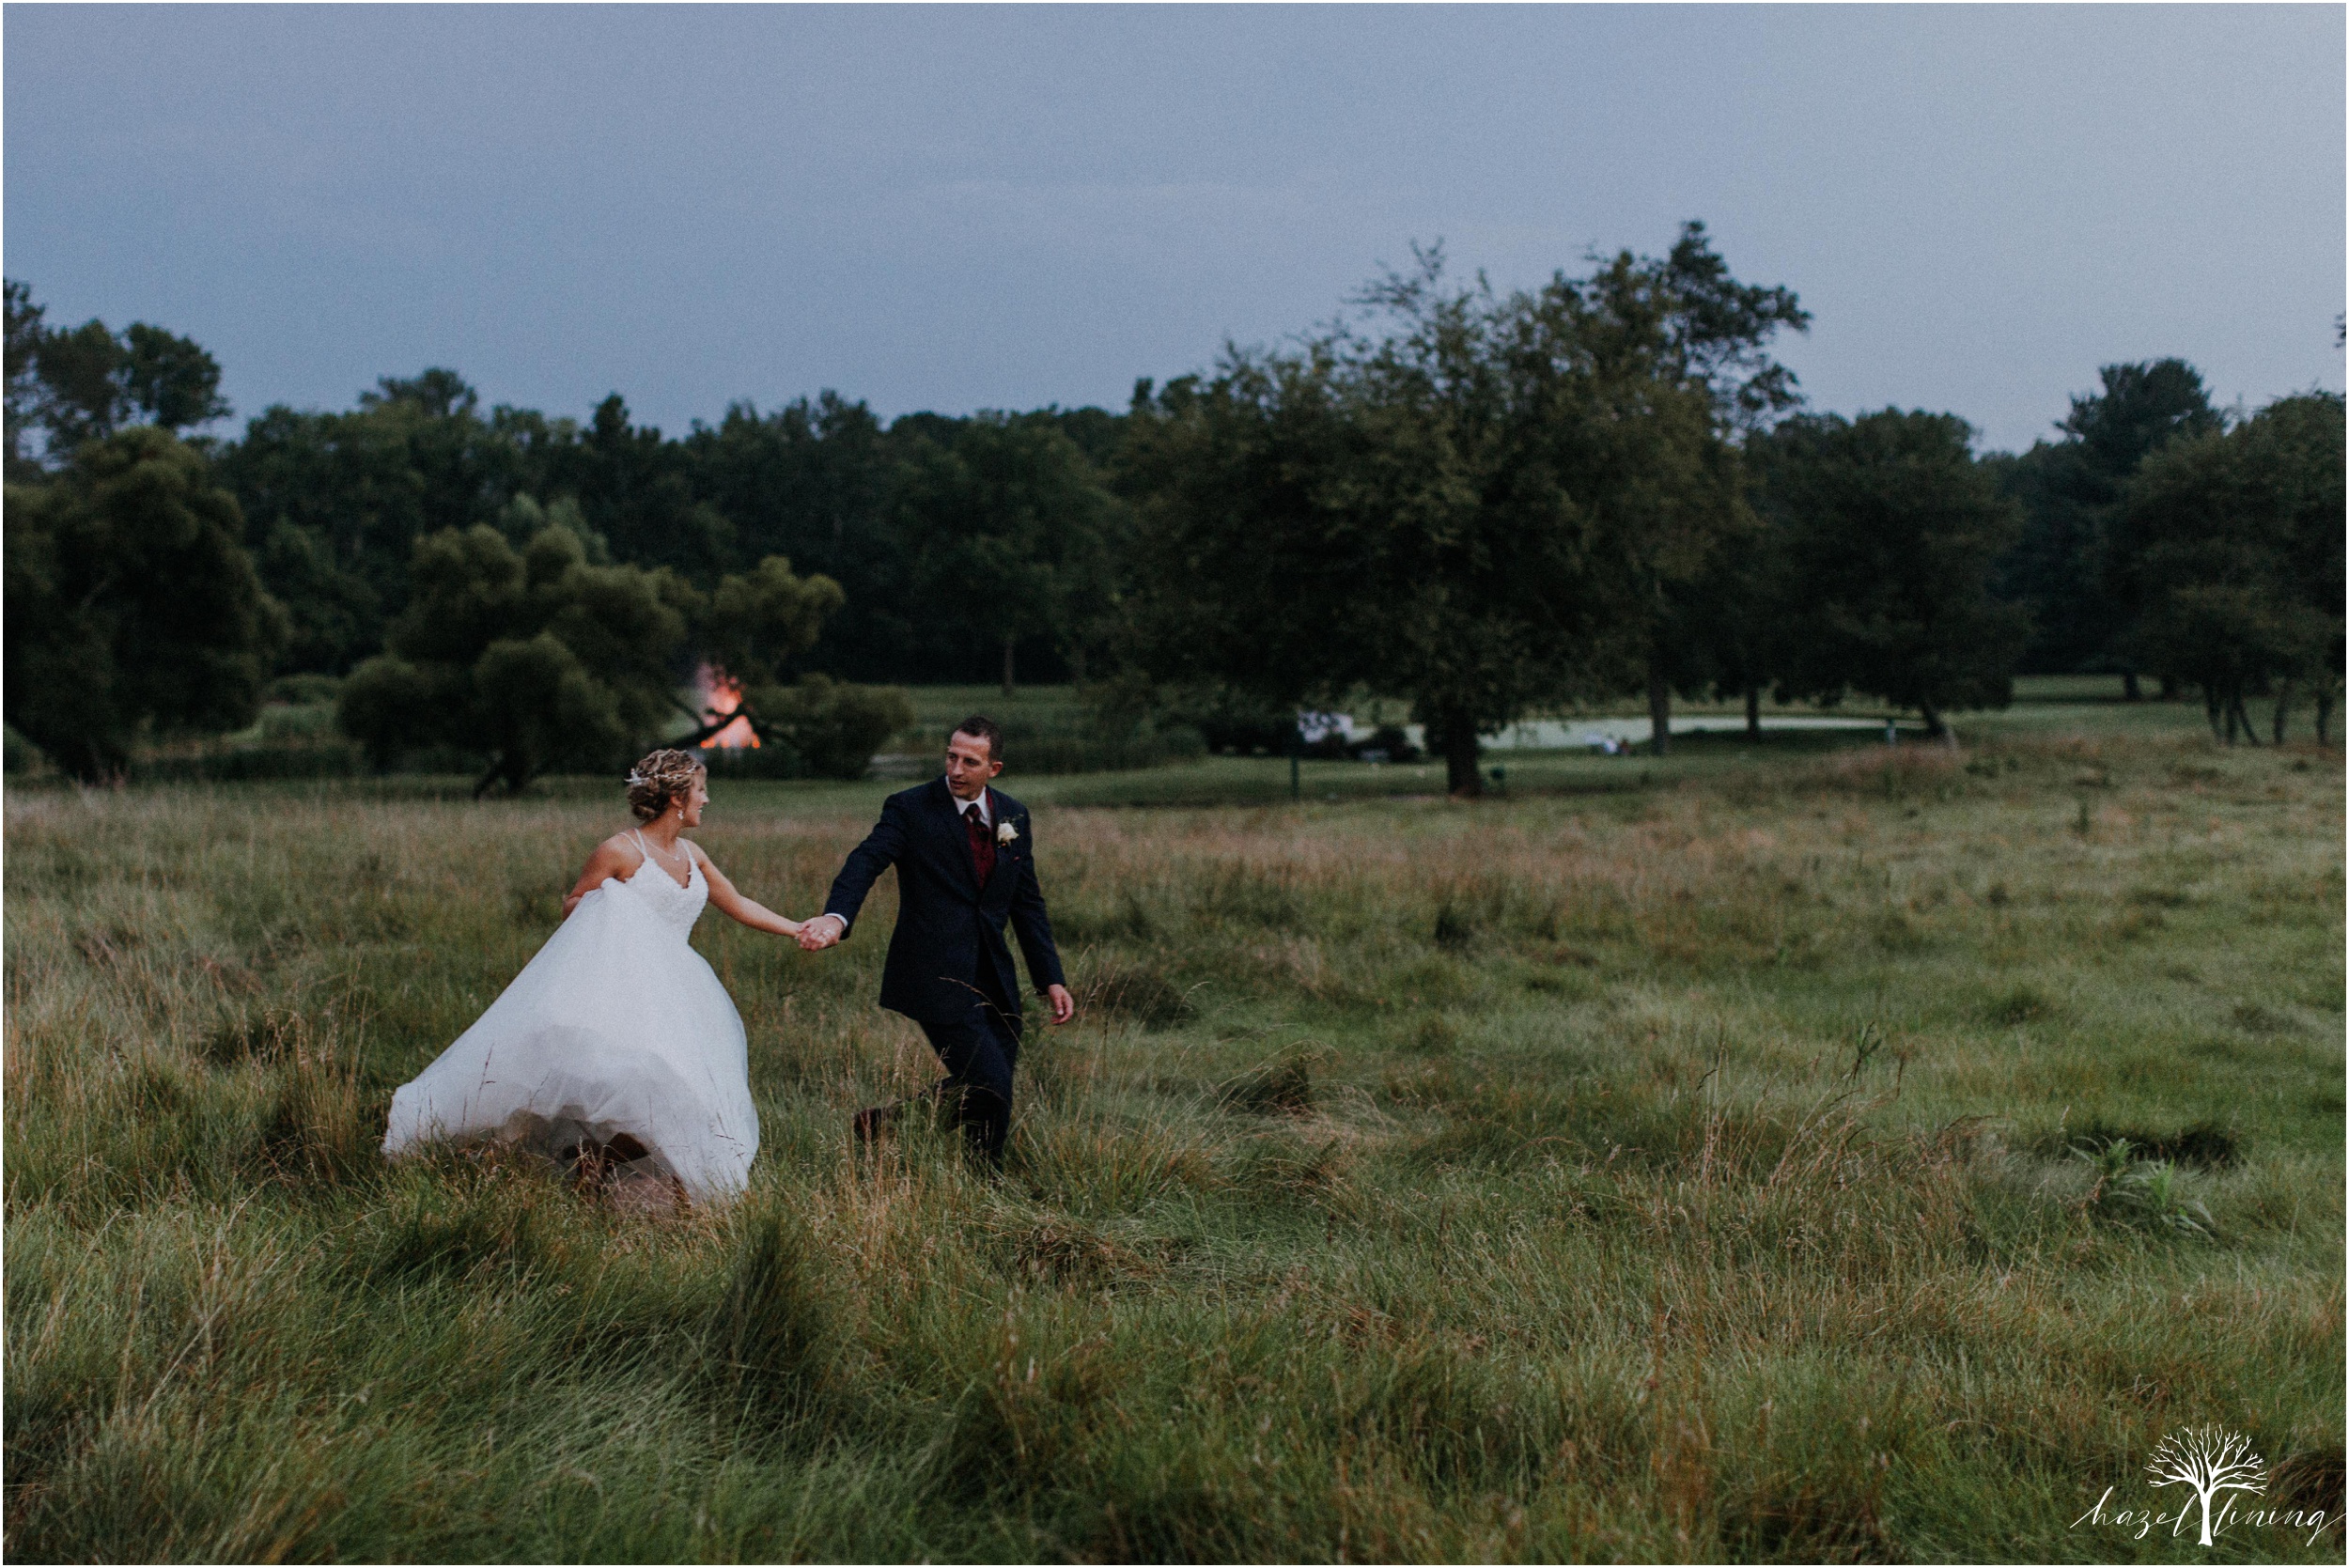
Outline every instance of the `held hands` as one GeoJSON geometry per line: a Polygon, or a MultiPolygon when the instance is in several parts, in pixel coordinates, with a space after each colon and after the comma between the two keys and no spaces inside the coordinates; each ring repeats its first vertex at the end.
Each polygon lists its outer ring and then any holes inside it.
{"type": "MultiPolygon", "coordinates": [[[[838,917],[826,914],[815,917],[802,924],[796,939],[802,950],[816,954],[839,943],[844,926],[838,917]]],[[[1076,1006],[1073,997],[1065,986],[1055,984],[1048,988],[1046,994],[1050,1009],[1050,1022],[1055,1025],[1066,1024],[1075,1017],[1076,1006]]]]}

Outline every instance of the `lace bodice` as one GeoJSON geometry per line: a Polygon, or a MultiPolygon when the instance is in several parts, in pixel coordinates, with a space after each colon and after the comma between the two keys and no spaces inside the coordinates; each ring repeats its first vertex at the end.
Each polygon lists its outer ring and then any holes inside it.
{"type": "Polygon", "coordinates": [[[686,883],[681,884],[647,851],[639,869],[618,886],[640,899],[683,940],[688,938],[707,902],[708,890],[697,858],[692,861],[686,883]]]}

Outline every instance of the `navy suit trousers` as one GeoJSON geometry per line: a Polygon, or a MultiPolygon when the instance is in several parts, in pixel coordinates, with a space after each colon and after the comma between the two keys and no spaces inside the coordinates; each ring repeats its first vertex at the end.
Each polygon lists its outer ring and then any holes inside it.
{"type": "Polygon", "coordinates": [[[973,1152],[991,1165],[1000,1166],[1007,1139],[1013,1098],[1013,1076],[1019,1047],[1018,1024],[1007,1009],[989,1004],[975,1006],[959,1018],[920,1025],[948,1074],[935,1091],[955,1116],[973,1152]]]}

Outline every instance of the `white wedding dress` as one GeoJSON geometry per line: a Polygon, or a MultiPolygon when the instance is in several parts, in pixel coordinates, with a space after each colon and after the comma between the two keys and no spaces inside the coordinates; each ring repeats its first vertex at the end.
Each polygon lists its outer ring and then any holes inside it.
{"type": "Polygon", "coordinates": [[[709,891],[697,860],[682,885],[648,854],[631,877],[608,879],[583,895],[561,926],[476,1022],[394,1098],[383,1150],[393,1157],[426,1141],[498,1140],[555,1153],[628,1133],[650,1151],[628,1173],[675,1177],[695,1202],[726,1198],[744,1189],[758,1141],[758,1120],[749,1093],[745,1029],[723,984],[687,941],[709,891]]]}

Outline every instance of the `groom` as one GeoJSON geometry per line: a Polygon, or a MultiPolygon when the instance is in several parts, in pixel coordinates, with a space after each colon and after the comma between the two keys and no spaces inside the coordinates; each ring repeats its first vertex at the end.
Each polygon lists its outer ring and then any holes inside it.
{"type": "MultiPolygon", "coordinates": [[[[1029,814],[1021,804],[988,786],[1003,767],[1001,733],[989,719],[973,715],[949,736],[944,777],[888,798],[875,830],[848,857],[832,887],[823,914],[806,923],[798,940],[813,953],[845,940],[866,896],[884,867],[897,867],[900,908],[886,959],[879,1001],[920,1025],[948,1072],[936,1092],[952,1105],[970,1146],[991,1168],[1000,1168],[1009,1125],[1022,1017],[1016,974],[1002,933],[1007,920],[1018,937],[1031,979],[1050,1001],[1052,1024],[1066,1024],[1074,1015],[1035,871],[1029,814]]],[[[893,1105],[861,1110],[853,1123],[860,1141],[870,1141],[900,1110],[893,1105]]]]}

